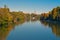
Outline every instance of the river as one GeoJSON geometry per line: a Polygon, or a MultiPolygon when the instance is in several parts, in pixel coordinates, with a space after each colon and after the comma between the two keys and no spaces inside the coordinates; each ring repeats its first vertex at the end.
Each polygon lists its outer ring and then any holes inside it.
{"type": "Polygon", "coordinates": [[[42,21],[37,21],[39,20],[35,21],[26,21],[17,25],[16,25],[13,27],[12,25],[8,25],[8,27],[2,28],[0,28],[0,40],[60,40],[60,25],[56,24],[49,23],[42,21]]]}

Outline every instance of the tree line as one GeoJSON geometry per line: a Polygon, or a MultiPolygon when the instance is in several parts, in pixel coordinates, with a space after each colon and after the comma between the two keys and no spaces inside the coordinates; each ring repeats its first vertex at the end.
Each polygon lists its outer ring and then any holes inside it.
{"type": "Polygon", "coordinates": [[[30,13],[25,13],[22,11],[17,11],[19,12],[13,11],[11,12],[9,8],[6,7],[6,5],[4,5],[4,8],[0,8],[0,26],[3,25],[5,25],[11,23],[15,23],[15,24],[19,22],[22,22],[27,20],[28,22],[30,19],[33,20],[30,18],[35,17],[34,21],[35,20],[36,20],[40,18],[40,15],[34,14],[36,13],[28,14],[30,13]]]}
{"type": "Polygon", "coordinates": [[[57,8],[53,8],[53,10],[48,12],[49,13],[42,13],[40,16],[40,20],[44,20],[55,21],[60,21],[60,7],[55,7],[57,8]]]}

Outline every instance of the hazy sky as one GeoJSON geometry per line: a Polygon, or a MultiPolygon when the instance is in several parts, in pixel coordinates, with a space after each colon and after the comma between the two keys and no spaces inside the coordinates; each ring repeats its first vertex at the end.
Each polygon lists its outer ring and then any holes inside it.
{"type": "Polygon", "coordinates": [[[8,9],[9,7],[11,11],[22,11],[32,13],[30,12],[35,12],[36,10],[36,13],[42,13],[47,12],[51,10],[55,7],[60,6],[60,0],[0,0],[0,7],[2,7],[6,4],[8,7],[8,9]]]}

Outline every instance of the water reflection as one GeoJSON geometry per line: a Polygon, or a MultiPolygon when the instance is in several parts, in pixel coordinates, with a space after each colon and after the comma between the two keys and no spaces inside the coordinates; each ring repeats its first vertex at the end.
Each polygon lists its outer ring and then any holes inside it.
{"type": "Polygon", "coordinates": [[[7,37],[10,32],[14,27],[12,24],[10,24],[6,26],[4,25],[1,27],[0,25],[0,40],[6,40],[7,37]]]}
{"type": "MultiPolygon", "coordinates": [[[[6,40],[6,39],[11,31],[16,27],[14,26],[21,25],[26,22],[29,22],[30,20],[28,21],[29,20],[21,20],[15,23],[16,24],[13,23],[5,25],[0,26],[0,40],[6,40]]],[[[30,21],[35,21],[37,20],[32,20],[30,21]]]]}
{"type": "Polygon", "coordinates": [[[41,25],[42,24],[45,26],[51,27],[53,33],[58,37],[59,36],[60,38],[60,23],[55,22],[51,22],[41,21],[41,25]]]}
{"type": "MultiPolygon", "coordinates": [[[[11,24],[0,26],[0,40],[6,40],[10,32],[16,28],[14,27],[18,27],[15,25],[22,25],[23,23],[31,21],[32,22],[38,21],[39,20],[28,20],[30,21],[24,20],[20,20],[22,21],[16,22],[16,24],[11,24]]],[[[44,21],[40,21],[41,22],[40,26],[42,24],[47,27],[47,26],[51,28],[53,33],[57,36],[60,36],[60,27],[59,23],[53,23],[44,21]]],[[[41,32],[40,28],[39,29],[41,32]]],[[[36,23],[36,25],[37,25],[37,24],[36,23]]],[[[22,28],[22,30],[23,30],[23,29],[22,28]]]]}
{"type": "Polygon", "coordinates": [[[0,40],[6,40],[7,37],[11,31],[12,30],[14,29],[16,25],[20,25],[24,23],[25,21],[26,20],[22,20],[18,22],[16,22],[16,24],[11,23],[11,24],[4,25],[0,26],[0,40]]]}

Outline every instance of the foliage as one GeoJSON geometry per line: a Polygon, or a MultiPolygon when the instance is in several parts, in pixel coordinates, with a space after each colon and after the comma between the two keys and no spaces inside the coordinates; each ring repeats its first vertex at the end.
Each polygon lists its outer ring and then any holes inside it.
{"type": "Polygon", "coordinates": [[[51,11],[50,12],[41,14],[40,17],[41,20],[47,20],[56,21],[60,21],[60,7],[57,7],[55,8],[51,11]]]}

